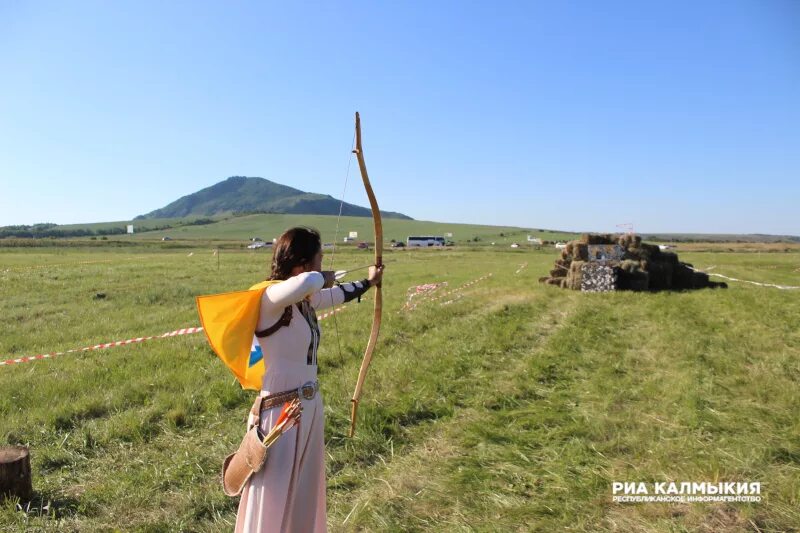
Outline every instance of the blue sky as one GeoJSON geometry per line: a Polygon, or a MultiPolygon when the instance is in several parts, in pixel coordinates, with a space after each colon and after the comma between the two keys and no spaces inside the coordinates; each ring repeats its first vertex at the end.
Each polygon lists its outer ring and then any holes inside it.
{"type": "MultiPolygon", "coordinates": [[[[637,231],[800,234],[800,2],[785,0],[674,2],[347,2],[341,3],[189,2],[0,2],[0,225],[42,222],[71,223],[130,219],[233,175],[259,176],[301,189],[340,197],[347,172],[354,111],[361,111],[366,161],[381,208],[428,220],[613,232],[620,223],[632,223],[637,231]]],[[[367,205],[355,164],[351,165],[345,201],[367,205]]]]}

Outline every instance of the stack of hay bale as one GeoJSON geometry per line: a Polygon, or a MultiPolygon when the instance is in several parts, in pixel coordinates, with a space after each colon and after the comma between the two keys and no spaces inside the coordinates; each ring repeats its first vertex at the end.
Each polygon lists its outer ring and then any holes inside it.
{"type": "Polygon", "coordinates": [[[549,276],[540,278],[540,282],[586,292],[598,292],[616,290],[678,290],[711,287],[728,287],[725,283],[710,282],[707,274],[695,271],[690,264],[680,262],[676,253],[661,251],[658,246],[642,242],[641,237],[636,235],[584,234],[580,239],[567,243],[549,276]]]}

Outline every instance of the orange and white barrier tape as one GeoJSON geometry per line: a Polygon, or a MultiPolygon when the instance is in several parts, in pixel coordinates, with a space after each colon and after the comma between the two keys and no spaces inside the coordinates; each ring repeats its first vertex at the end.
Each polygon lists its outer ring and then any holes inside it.
{"type": "Polygon", "coordinates": [[[102,349],[142,342],[148,340],[159,338],[164,338],[197,333],[204,329],[201,327],[190,327],[168,332],[161,335],[134,338],[122,341],[118,341],[100,344],[83,348],[67,350],[62,352],[54,352],[0,361],[0,366],[15,364],[44,359],[72,353],[82,352],[102,349]]]}
{"type": "Polygon", "coordinates": [[[465,295],[459,293],[453,298],[449,300],[440,303],[441,306],[447,305],[451,304],[460,299],[465,295]]]}
{"type": "MultiPolygon", "coordinates": [[[[414,310],[421,302],[429,302],[438,301],[452,295],[457,294],[471,286],[484,280],[487,279],[493,275],[492,273],[488,273],[488,274],[474,280],[468,282],[452,290],[438,294],[437,296],[430,296],[430,292],[423,295],[423,298],[410,307],[404,306],[403,310],[414,310]]],[[[458,298],[453,298],[444,302],[440,302],[440,305],[444,305],[452,303],[461,297],[460,295],[458,298]]]]}
{"type": "MultiPolygon", "coordinates": [[[[159,335],[133,338],[121,341],[117,341],[99,344],[77,349],[72,349],[60,352],[53,352],[4,360],[0,360],[0,366],[5,366],[33,361],[53,358],[62,355],[110,348],[144,342],[148,340],[166,338],[197,333],[203,331],[203,327],[190,327],[172,331],[159,335]]],[[[341,306],[319,316],[317,320],[323,320],[346,309],[347,306],[341,306]]]]}
{"type": "MultiPolygon", "coordinates": [[[[781,285],[768,283],[764,283],[752,281],[739,279],[715,273],[704,272],[710,276],[714,276],[722,278],[727,280],[739,282],[752,284],[758,286],[767,287],[771,287],[783,290],[793,290],[800,289],[800,286],[795,286],[781,285]]],[[[692,270],[696,272],[702,272],[704,271],[690,267],[688,267],[692,270]]],[[[705,270],[709,270],[715,267],[710,267],[705,270]]]]}
{"type": "Polygon", "coordinates": [[[491,277],[493,274],[489,272],[488,274],[466,283],[450,291],[441,294],[435,297],[430,298],[430,301],[437,301],[442,299],[450,295],[457,293],[466,289],[471,286],[491,277]]]}
{"type": "Polygon", "coordinates": [[[340,312],[345,309],[346,309],[347,306],[340,306],[340,307],[327,312],[317,317],[317,320],[320,321],[340,312]]]}
{"type": "Polygon", "coordinates": [[[442,287],[446,287],[449,282],[440,282],[438,283],[429,283],[410,287],[407,291],[408,296],[406,302],[403,307],[403,310],[407,310],[414,309],[421,299],[424,299],[430,296],[430,294],[442,287]]]}
{"type": "MultiPolygon", "coordinates": [[[[84,261],[65,263],[58,263],[13,267],[9,267],[1,271],[4,272],[10,272],[30,270],[43,269],[54,267],[87,265],[92,264],[108,263],[121,262],[117,260],[96,260],[94,261],[84,261]]],[[[135,257],[131,258],[126,258],[122,261],[144,259],[144,257],[135,257]]]]}
{"type": "MultiPolygon", "coordinates": [[[[344,304],[339,307],[327,312],[322,314],[317,317],[317,322],[327,318],[339,313],[344,310],[349,306],[349,302],[348,304],[344,304]]],[[[361,296],[361,302],[368,301],[368,296],[361,296]]],[[[356,299],[356,303],[359,303],[356,299]]]]}

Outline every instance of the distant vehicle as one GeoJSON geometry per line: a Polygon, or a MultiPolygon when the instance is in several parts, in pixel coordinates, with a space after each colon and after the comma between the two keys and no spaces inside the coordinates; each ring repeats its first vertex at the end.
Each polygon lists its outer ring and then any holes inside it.
{"type": "Polygon", "coordinates": [[[392,243],[391,243],[390,247],[393,248],[401,248],[405,247],[405,244],[403,242],[397,241],[392,243]]]}
{"type": "Polygon", "coordinates": [[[360,242],[357,244],[357,248],[360,249],[369,249],[369,244],[366,242],[360,242]]]}
{"type": "Polygon", "coordinates": [[[264,240],[259,237],[253,237],[249,240],[251,240],[251,242],[260,242],[264,240]]]}
{"type": "Polygon", "coordinates": [[[661,244],[659,245],[658,245],[660,250],[663,251],[670,250],[675,248],[675,246],[669,245],[665,245],[661,244]]]}
{"type": "Polygon", "coordinates": [[[323,249],[330,249],[334,248],[334,244],[332,243],[324,243],[323,245],[323,249]]]}
{"type": "Polygon", "coordinates": [[[172,238],[167,236],[161,238],[162,241],[168,241],[172,240],[172,238]]]}
{"type": "Polygon", "coordinates": [[[356,239],[349,237],[344,237],[343,240],[343,242],[348,243],[348,242],[352,242],[356,239]]]}
{"type": "Polygon", "coordinates": [[[249,249],[256,249],[265,247],[269,246],[267,245],[269,244],[262,241],[256,241],[246,247],[249,249]]]}
{"type": "Polygon", "coordinates": [[[519,244],[517,243],[513,243],[509,246],[512,248],[519,248],[519,244]]]}
{"type": "Polygon", "coordinates": [[[445,245],[445,241],[444,237],[438,236],[409,236],[406,243],[408,247],[422,247],[443,246],[445,245]]]}
{"type": "Polygon", "coordinates": [[[565,249],[566,247],[566,243],[558,242],[554,245],[556,249],[565,249]]]}

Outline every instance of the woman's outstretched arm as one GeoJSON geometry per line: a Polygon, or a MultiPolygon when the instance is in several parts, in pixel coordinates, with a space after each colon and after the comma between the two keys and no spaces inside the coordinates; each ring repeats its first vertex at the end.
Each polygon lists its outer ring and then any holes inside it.
{"type": "Polygon", "coordinates": [[[330,308],[350,301],[359,297],[365,293],[371,285],[367,279],[358,281],[343,283],[334,287],[322,290],[312,295],[310,302],[313,308],[318,311],[330,308]]]}

